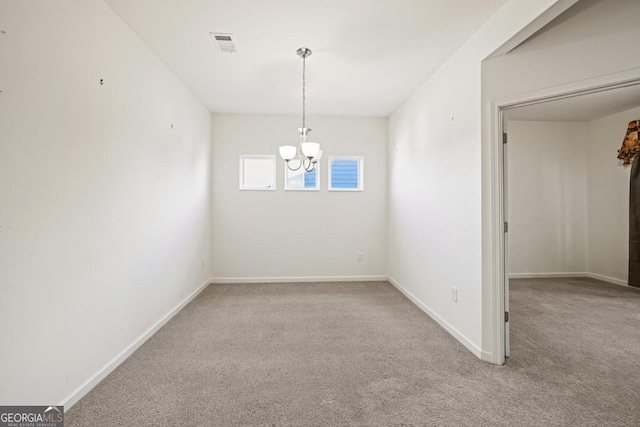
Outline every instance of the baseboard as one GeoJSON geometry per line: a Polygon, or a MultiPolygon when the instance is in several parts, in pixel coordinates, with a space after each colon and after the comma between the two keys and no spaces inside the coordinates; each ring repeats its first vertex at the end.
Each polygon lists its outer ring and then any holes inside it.
{"type": "Polygon", "coordinates": [[[211,278],[202,284],[195,290],[172,309],[139,337],[130,345],[75,390],[62,400],[61,405],[65,406],[65,411],[67,411],[101,381],[123,362],[164,325],[211,283],[211,278]]]}
{"type": "Polygon", "coordinates": [[[509,276],[510,279],[522,279],[545,278],[558,278],[581,277],[589,277],[589,273],[585,272],[563,272],[561,273],[510,273],[509,276]]]}
{"type": "Polygon", "coordinates": [[[619,285],[632,288],[629,286],[627,281],[610,277],[593,273],[587,273],[587,277],[603,281],[614,284],[619,285]]]}
{"type": "Polygon", "coordinates": [[[386,276],[300,276],[298,277],[216,277],[211,279],[211,283],[272,283],[295,282],[332,282],[355,281],[387,281],[388,277],[386,276]]]}
{"type": "Polygon", "coordinates": [[[581,277],[585,277],[595,279],[622,286],[629,287],[627,281],[606,276],[588,272],[571,272],[567,273],[509,273],[509,279],[524,279],[547,278],[560,278],[581,277]]]}
{"type": "Polygon", "coordinates": [[[392,278],[388,276],[388,281],[394,286],[418,307],[434,320],[462,344],[477,357],[483,360],[483,353],[481,349],[464,335],[435,312],[392,278]]]}
{"type": "Polygon", "coordinates": [[[498,363],[493,356],[493,354],[492,352],[488,352],[483,350],[481,353],[480,359],[486,362],[493,363],[491,364],[496,364],[498,363]]]}

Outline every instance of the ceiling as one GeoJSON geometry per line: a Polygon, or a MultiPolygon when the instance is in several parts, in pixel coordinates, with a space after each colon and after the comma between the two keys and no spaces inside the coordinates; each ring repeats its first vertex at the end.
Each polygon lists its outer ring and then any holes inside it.
{"type": "Polygon", "coordinates": [[[634,108],[640,106],[640,84],[632,86],[625,87],[558,100],[521,107],[506,110],[508,120],[534,121],[589,121],[634,108]]]}
{"type": "Polygon", "coordinates": [[[175,73],[211,111],[232,113],[301,114],[301,60],[295,53],[298,47],[309,47],[314,53],[307,60],[307,113],[314,114],[369,116],[388,116],[507,0],[204,0],[105,0],[108,4],[175,73]],[[210,36],[210,32],[234,33],[238,51],[232,54],[218,52],[210,36]]]}

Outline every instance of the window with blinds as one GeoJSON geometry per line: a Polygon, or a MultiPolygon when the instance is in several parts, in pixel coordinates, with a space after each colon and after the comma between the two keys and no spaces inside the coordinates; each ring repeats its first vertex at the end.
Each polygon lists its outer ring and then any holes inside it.
{"type": "Polygon", "coordinates": [[[329,165],[328,182],[329,191],[363,191],[363,156],[330,156],[328,161],[329,165]]]}

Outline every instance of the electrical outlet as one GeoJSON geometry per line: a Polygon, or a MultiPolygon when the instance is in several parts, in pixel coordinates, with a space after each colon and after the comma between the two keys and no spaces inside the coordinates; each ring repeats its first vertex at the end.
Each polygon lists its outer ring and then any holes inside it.
{"type": "Polygon", "coordinates": [[[362,252],[359,252],[357,255],[357,259],[355,259],[359,262],[363,262],[364,261],[364,257],[362,252]]]}
{"type": "Polygon", "coordinates": [[[453,302],[457,302],[458,295],[458,291],[457,288],[453,287],[451,287],[451,299],[453,302]]]}

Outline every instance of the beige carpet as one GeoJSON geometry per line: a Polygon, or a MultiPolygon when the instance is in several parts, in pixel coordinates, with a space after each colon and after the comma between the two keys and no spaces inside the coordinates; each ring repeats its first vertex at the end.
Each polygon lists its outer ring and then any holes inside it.
{"type": "Polygon", "coordinates": [[[440,425],[455,426],[501,425],[508,426],[567,426],[640,425],[640,291],[585,279],[566,280],[517,280],[512,284],[512,357],[505,367],[497,367],[478,360],[387,282],[311,284],[307,283],[211,285],[115,371],[66,413],[66,427],[135,426],[410,426],[440,425]]]}

